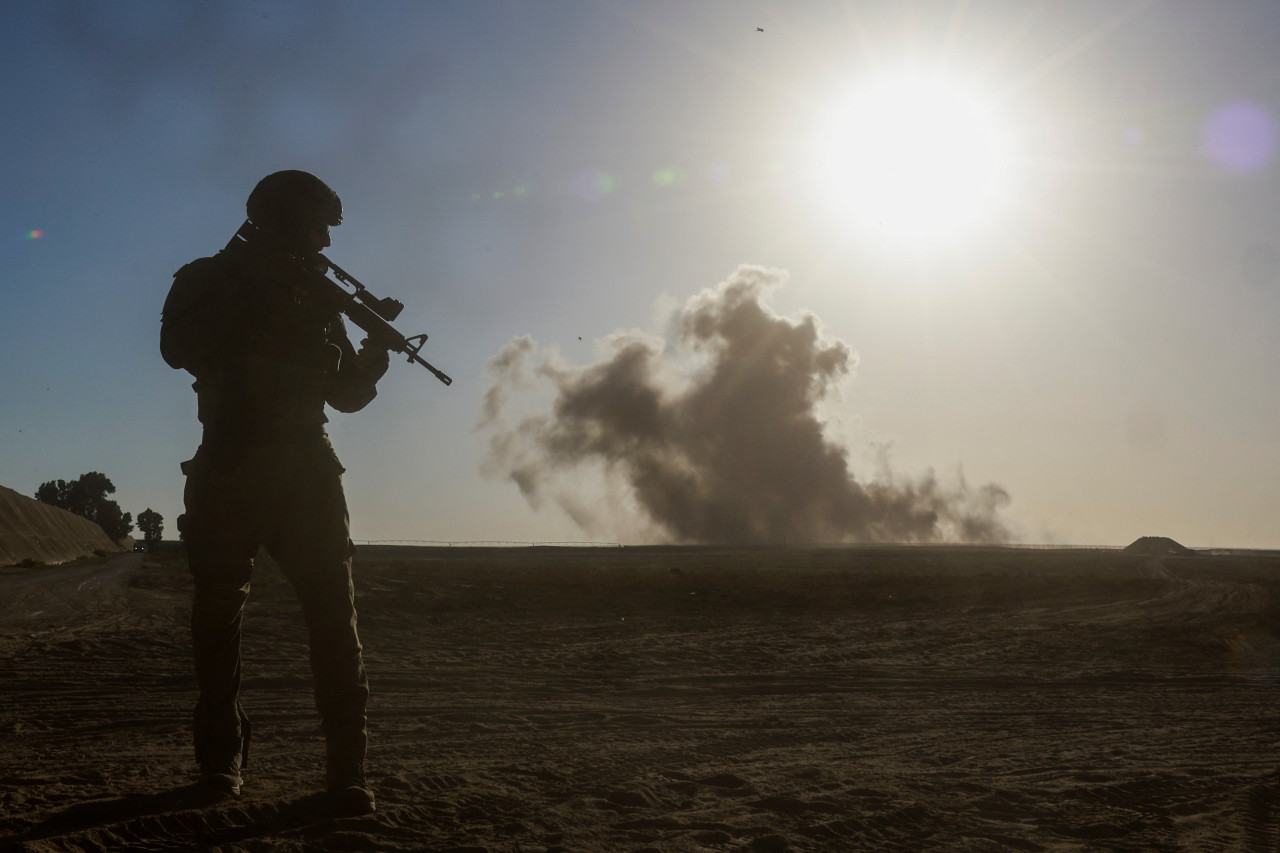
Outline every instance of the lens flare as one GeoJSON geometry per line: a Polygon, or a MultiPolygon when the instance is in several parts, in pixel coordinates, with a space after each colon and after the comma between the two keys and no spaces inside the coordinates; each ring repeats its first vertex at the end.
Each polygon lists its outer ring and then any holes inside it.
{"type": "Polygon", "coordinates": [[[1237,100],[1224,105],[1211,115],[1204,129],[1204,147],[1209,158],[1227,171],[1239,174],[1247,174],[1261,170],[1273,161],[1277,145],[1277,124],[1270,112],[1260,105],[1246,100],[1237,100]]]}
{"type": "Polygon", "coordinates": [[[653,171],[652,176],[652,182],[656,187],[663,188],[674,186],[678,182],[678,177],[676,171],[670,168],[658,168],[653,171]]]}
{"type": "Polygon", "coordinates": [[[43,231],[38,229],[27,231],[26,235],[25,235],[28,240],[36,240],[41,239],[45,236],[43,231]]]}
{"type": "Polygon", "coordinates": [[[584,169],[577,172],[570,180],[570,192],[582,201],[597,201],[619,189],[620,180],[616,175],[597,169],[584,169]]]}

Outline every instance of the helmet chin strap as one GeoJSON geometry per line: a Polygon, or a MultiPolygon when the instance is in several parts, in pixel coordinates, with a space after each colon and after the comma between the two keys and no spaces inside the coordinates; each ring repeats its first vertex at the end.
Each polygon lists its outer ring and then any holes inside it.
{"type": "Polygon", "coordinates": [[[322,257],[318,250],[313,250],[302,244],[306,236],[301,234],[292,242],[280,235],[279,231],[264,227],[246,219],[227,244],[227,248],[237,243],[245,243],[258,249],[304,262],[308,262],[322,257]]]}

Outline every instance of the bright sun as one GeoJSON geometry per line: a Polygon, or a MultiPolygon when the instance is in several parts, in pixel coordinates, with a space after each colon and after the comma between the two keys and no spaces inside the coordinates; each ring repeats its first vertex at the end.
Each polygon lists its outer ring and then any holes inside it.
{"type": "Polygon", "coordinates": [[[818,188],[836,210],[839,219],[893,243],[932,247],[963,240],[994,217],[1007,197],[1012,163],[1009,135],[992,107],[946,76],[915,73],[883,77],[862,86],[838,102],[819,132],[814,163],[818,188]]]}

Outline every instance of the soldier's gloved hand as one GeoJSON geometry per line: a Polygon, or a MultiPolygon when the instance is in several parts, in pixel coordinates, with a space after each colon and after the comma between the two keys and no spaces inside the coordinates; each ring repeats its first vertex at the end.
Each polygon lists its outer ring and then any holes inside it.
{"type": "Polygon", "coordinates": [[[390,359],[388,349],[371,345],[367,337],[361,343],[357,356],[361,366],[361,370],[371,382],[375,382],[383,376],[388,369],[390,359]]]}

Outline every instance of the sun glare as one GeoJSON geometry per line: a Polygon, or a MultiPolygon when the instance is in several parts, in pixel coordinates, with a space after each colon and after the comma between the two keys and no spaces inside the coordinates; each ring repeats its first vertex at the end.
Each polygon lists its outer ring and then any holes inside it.
{"type": "Polygon", "coordinates": [[[1006,198],[1011,169],[1011,155],[1008,134],[992,107],[948,77],[906,74],[870,81],[837,101],[818,135],[814,160],[815,184],[834,210],[841,227],[855,227],[875,237],[898,244],[932,247],[963,240],[982,224],[990,221],[1006,198]]]}

